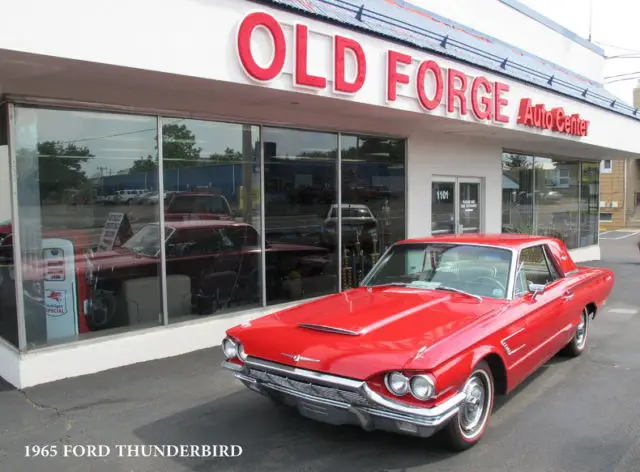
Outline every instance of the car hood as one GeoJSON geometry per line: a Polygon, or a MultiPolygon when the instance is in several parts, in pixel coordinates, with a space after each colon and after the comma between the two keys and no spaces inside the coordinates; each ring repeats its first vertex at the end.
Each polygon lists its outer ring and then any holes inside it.
{"type": "MultiPolygon", "coordinates": [[[[473,298],[441,291],[389,287],[372,289],[360,288],[329,296],[248,322],[231,329],[228,334],[240,340],[248,355],[284,364],[363,380],[381,371],[400,368],[438,344],[477,323],[485,314],[495,311],[503,302],[493,299],[486,299],[481,302],[473,298]],[[290,356],[298,355],[311,359],[295,362],[290,356]]],[[[451,340],[451,349],[455,349],[455,341],[451,340]]]]}

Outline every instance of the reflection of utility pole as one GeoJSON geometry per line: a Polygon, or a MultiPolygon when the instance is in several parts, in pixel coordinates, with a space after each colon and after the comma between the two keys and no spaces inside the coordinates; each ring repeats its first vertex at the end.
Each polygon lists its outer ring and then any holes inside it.
{"type": "Polygon", "coordinates": [[[98,169],[100,173],[101,177],[101,195],[104,196],[104,171],[107,170],[107,167],[102,166],[98,166],[98,169]]]}

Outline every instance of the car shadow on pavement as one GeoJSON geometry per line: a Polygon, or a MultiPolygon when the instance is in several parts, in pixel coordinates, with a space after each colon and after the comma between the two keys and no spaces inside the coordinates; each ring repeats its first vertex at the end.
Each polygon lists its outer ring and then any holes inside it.
{"type": "Polygon", "coordinates": [[[365,432],[358,427],[325,425],[299,416],[295,410],[275,405],[269,400],[249,391],[242,391],[189,410],[184,411],[134,430],[134,434],[146,445],[240,445],[243,454],[234,458],[173,458],[181,464],[197,472],[213,470],[217,471],[317,471],[336,472],[344,470],[350,464],[349,470],[368,472],[397,471],[441,461],[451,457],[452,453],[443,448],[437,438],[424,439],[381,432],[365,432]]]}

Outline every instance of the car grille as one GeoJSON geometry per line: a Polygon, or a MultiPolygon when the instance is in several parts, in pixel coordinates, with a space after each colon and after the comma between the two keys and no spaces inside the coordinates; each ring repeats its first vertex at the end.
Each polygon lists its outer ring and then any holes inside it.
{"type": "Polygon", "coordinates": [[[255,369],[250,369],[249,375],[266,384],[272,384],[283,387],[305,394],[336,401],[348,403],[352,405],[365,406],[370,406],[371,404],[365,395],[357,391],[327,386],[316,383],[305,382],[282,375],[255,369]]]}

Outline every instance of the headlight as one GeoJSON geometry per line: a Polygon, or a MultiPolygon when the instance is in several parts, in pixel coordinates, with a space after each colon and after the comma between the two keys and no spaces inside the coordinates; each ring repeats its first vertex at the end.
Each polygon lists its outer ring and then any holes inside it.
{"type": "Polygon", "coordinates": [[[237,355],[238,351],[236,343],[229,338],[225,338],[223,341],[222,346],[223,351],[226,358],[229,359],[235,358],[237,355]]]}
{"type": "Polygon", "coordinates": [[[430,398],[434,395],[435,391],[435,387],[434,382],[431,376],[425,375],[416,375],[411,378],[410,382],[410,391],[414,397],[420,400],[426,400],[430,398]]]}
{"type": "Polygon", "coordinates": [[[409,383],[409,379],[399,372],[391,372],[385,376],[385,384],[388,390],[393,394],[398,396],[402,396],[408,393],[410,387],[409,383]]]}
{"type": "Polygon", "coordinates": [[[238,356],[243,362],[246,361],[247,357],[244,346],[241,344],[240,343],[237,347],[237,354],[238,356]]]}

